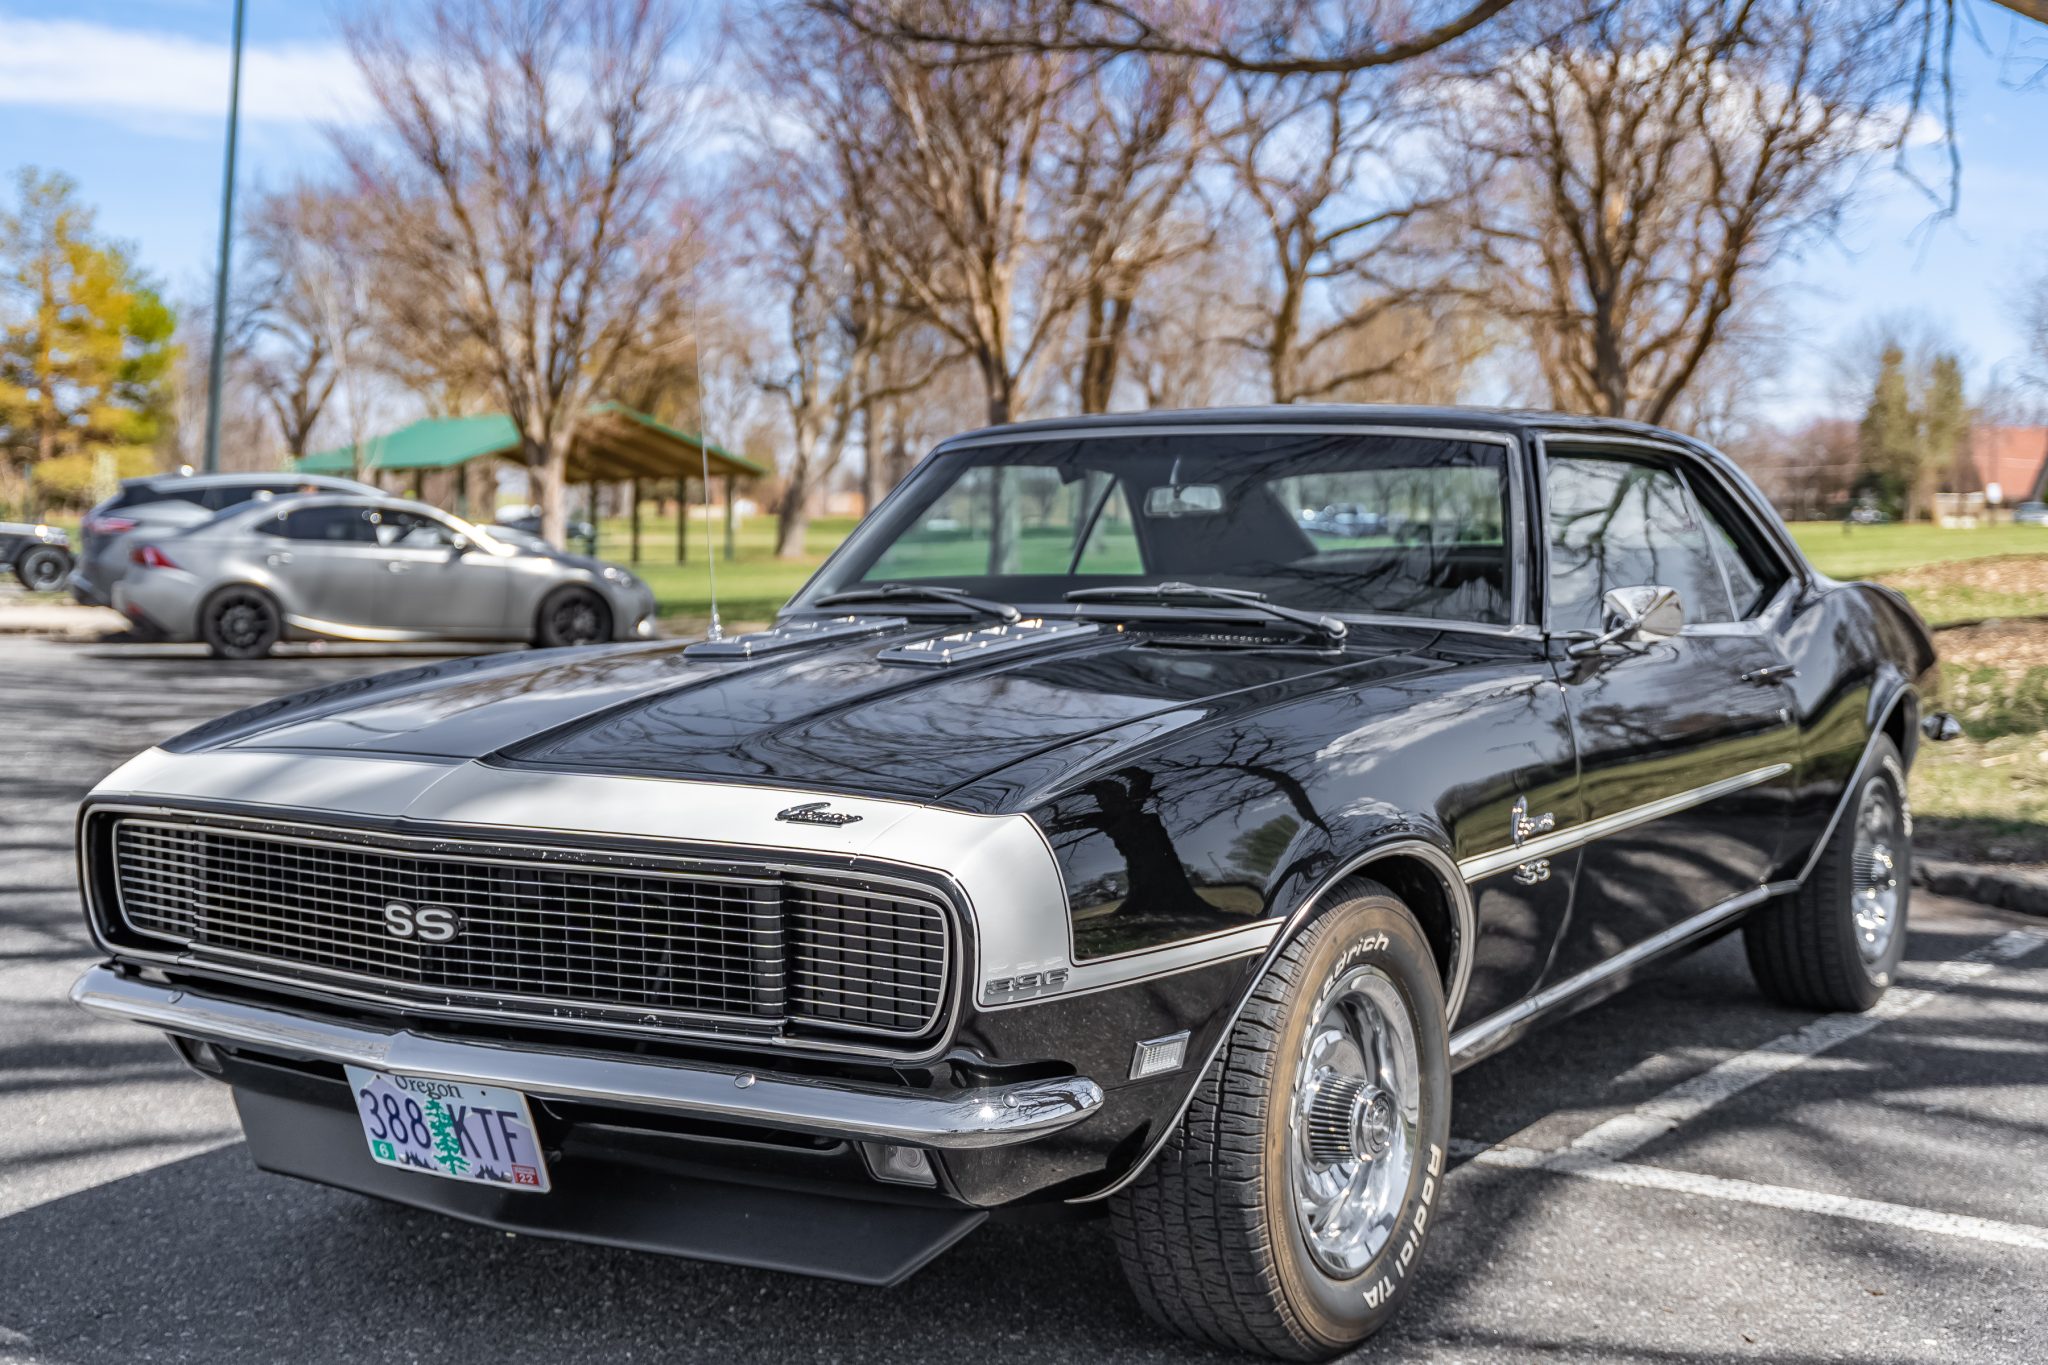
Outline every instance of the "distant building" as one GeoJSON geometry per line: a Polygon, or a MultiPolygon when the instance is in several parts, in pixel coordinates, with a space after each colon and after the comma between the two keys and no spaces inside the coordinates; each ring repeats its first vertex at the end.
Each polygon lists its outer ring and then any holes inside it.
{"type": "Polygon", "coordinates": [[[2042,497],[2044,477],[2048,477],[2048,426],[2026,426],[1979,424],[1973,427],[1948,479],[1946,491],[1959,495],[1980,494],[1985,505],[2006,507],[2042,497]]]}

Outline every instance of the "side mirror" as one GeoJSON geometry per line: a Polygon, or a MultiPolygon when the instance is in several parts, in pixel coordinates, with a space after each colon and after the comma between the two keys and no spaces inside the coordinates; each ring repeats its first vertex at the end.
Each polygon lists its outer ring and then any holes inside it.
{"type": "Polygon", "coordinates": [[[450,558],[459,558],[472,548],[470,540],[464,535],[457,533],[452,538],[449,544],[450,558]]]}
{"type": "Polygon", "coordinates": [[[1606,628],[1596,636],[1575,642],[1568,651],[1575,657],[1596,651],[1606,645],[1619,644],[1644,646],[1669,640],[1679,635],[1685,623],[1680,592],[1668,586],[1646,585],[1613,589],[1603,596],[1603,612],[1606,628]]]}

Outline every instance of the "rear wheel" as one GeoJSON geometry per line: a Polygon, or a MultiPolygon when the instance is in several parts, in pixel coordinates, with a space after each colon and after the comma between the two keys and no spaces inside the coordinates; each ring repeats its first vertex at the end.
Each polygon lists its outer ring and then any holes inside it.
{"type": "Polygon", "coordinates": [[[1444,1169],[1450,1090],[1444,1003],[1436,965],[1420,927],[1404,904],[1383,886],[1361,881],[1285,948],[1257,987],[1176,1130],[1141,1177],[1111,1201],[1116,1238],[1127,1277],[1147,1314],[1166,1327],[1204,1342],[1291,1359],[1317,1360],[1351,1348],[1387,1322],[1412,1288],[1444,1169]]]}
{"type": "Polygon", "coordinates": [[[572,587],[560,590],[548,598],[540,611],[535,642],[540,648],[585,645],[607,641],[611,638],[611,612],[602,599],[589,589],[572,587]]]}
{"type": "Polygon", "coordinates": [[[58,590],[68,576],[72,563],[71,556],[62,548],[46,545],[33,548],[18,558],[14,567],[15,574],[24,587],[31,591],[44,592],[58,590]]]}
{"type": "Polygon", "coordinates": [[[230,587],[215,593],[203,606],[200,616],[200,634],[213,657],[238,661],[266,657],[282,635],[282,617],[275,601],[266,593],[253,587],[230,587]]]}
{"type": "Polygon", "coordinates": [[[1744,941],[1752,971],[1765,994],[1792,1006],[1823,1011],[1863,1011],[1874,1005],[1895,978],[1905,947],[1912,864],[1912,843],[1904,763],[1889,736],[1876,739],[1874,757],[1803,887],[1759,910],[1745,924],[1744,941]]]}

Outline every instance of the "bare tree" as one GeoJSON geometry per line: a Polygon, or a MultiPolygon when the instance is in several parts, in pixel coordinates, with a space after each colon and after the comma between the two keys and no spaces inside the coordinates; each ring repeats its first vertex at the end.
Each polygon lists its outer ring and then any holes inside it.
{"type": "MultiPolygon", "coordinates": [[[[981,378],[988,421],[1002,423],[1024,407],[1041,369],[1084,295],[1091,261],[1064,250],[1067,220],[1058,195],[1063,106],[1077,74],[1076,64],[1054,57],[1020,55],[956,64],[931,64],[871,41],[845,23],[791,11],[780,14],[778,27],[798,58],[776,68],[804,81],[801,95],[812,129],[827,146],[848,195],[845,208],[862,251],[902,307],[946,338],[981,378]]],[[[1032,7],[1039,0],[1011,0],[975,11],[991,24],[1032,7]]],[[[933,14],[948,7],[931,0],[933,14]]]]}
{"type": "Polygon", "coordinates": [[[1347,74],[1282,84],[1251,75],[1233,77],[1232,126],[1220,139],[1224,157],[1269,255],[1267,288],[1241,344],[1258,353],[1272,402],[1281,403],[1329,397],[1413,367],[1427,341],[1430,329],[1390,327],[1398,310],[1413,315],[1437,290],[1427,273],[1409,273],[1430,254],[1414,248],[1417,224],[1445,202],[1440,194],[1413,184],[1413,173],[1398,165],[1391,147],[1411,125],[1397,84],[1384,78],[1347,74]]]}
{"type": "Polygon", "coordinates": [[[1187,204],[1203,151],[1203,118],[1220,85],[1189,62],[1149,58],[1129,58],[1097,64],[1080,79],[1067,115],[1058,193],[1069,230],[1065,253],[1082,260],[1075,394],[1082,413],[1107,412],[1124,362],[1130,324],[1147,278],[1162,266],[1200,250],[1211,237],[1205,215],[1187,204]]]}
{"type": "Polygon", "coordinates": [[[1520,326],[1558,407],[1662,422],[1697,376],[1761,275],[1828,231],[1855,197],[1859,171],[1902,139],[1919,68],[1905,5],[1858,10],[1774,0],[1650,0],[1618,7],[1599,0],[1526,1],[1502,36],[1508,49],[1461,99],[1468,118],[1460,134],[1482,172],[1471,223],[1482,272],[1479,296],[1520,326]]]}
{"type": "Polygon", "coordinates": [[[349,48],[381,119],[376,138],[337,133],[337,143],[371,220],[380,265],[388,276],[389,323],[433,344],[455,342],[463,365],[477,364],[519,432],[547,539],[559,544],[565,528],[566,459],[581,419],[627,356],[677,327],[697,245],[692,216],[679,191],[676,154],[691,112],[688,89],[679,83],[681,19],[664,0],[510,5],[481,0],[428,0],[350,26],[349,48]]]}
{"type": "Polygon", "coordinates": [[[2043,271],[2024,282],[2011,304],[2013,320],[2022,333],[2023,349],[2018,361],[2019,383],[2040,391],[2048,391],[2048,271],[2043,271]]]}
{"type": "MultiPolygon", "coordinates": [[[[371,272],[364,254],[358,206],[342,192],[303,184],[259,199],[244,228],[251,245],[242,304],[252,378],[276,421],[286,449],[294,458],[303,456],[339,385],[359,391],[346,396],[352,413],[360,411],[373,334],[371,272]]],[[[354,420],[348,438],[360,447],[365,434],[354,420]]]]}
{"type": "Polygon", "coordinates": [[[914,0],[812,0],[815,7],[847,22],[869,37],[910,48],[936,60],[970,60],[1027,53],[1138,55],[1198,61],[1236,72],[1272,76],[1351,73],[1406,62],[1461,39],[1510,6],[1515,0],[1453,0],[1446,4],[1410,3],[1405,0],[1362,0],[1336,7],[1313,0],[1182,0],[1178,3],[1132,3],[1128,0],[1075,0],[1020,9],[994,22],[969,21],[967,6],[933,6],[914,0]]]}

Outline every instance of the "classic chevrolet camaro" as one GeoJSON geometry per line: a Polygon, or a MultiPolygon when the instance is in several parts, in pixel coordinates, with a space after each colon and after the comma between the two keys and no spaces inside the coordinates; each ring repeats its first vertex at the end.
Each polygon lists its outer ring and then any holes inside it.
{"type": "Polygon", "coordinates": [[[880,1284],[901,1280],[990,1217],[1107,1211],[1136,1297],[1158,1322],[1211,1342],[1297,1359],[1330,1355],[1370,1335],[1411,1293],[1445,1177],[1452,1074],[1544,1021],[1609,995],[1661,960],[1739,926],[1761,990],[1809,1010],[1867,1009],[1890,984],[1904,948],[1912,841],[1905,777],[1919,739],[1955,729],[1920,697],[1935,656],[1927,630],[1897,593],[1817,575],[1755,489],[1727,459],[1681,435],[1621,422],[1455,409],[1295,408],[1123,416],[1009,426],[947,441],[833,555],[769,630],[728,638],[464,659],[319,688],[224,717],[140,755],[97,787],[80,812],[81,873],[92,932],[109,957],[74,988],[82,1006],[164,1029],[194,1068],[231,1085],[258,1166],[501,1228],[880,1284]]]}

